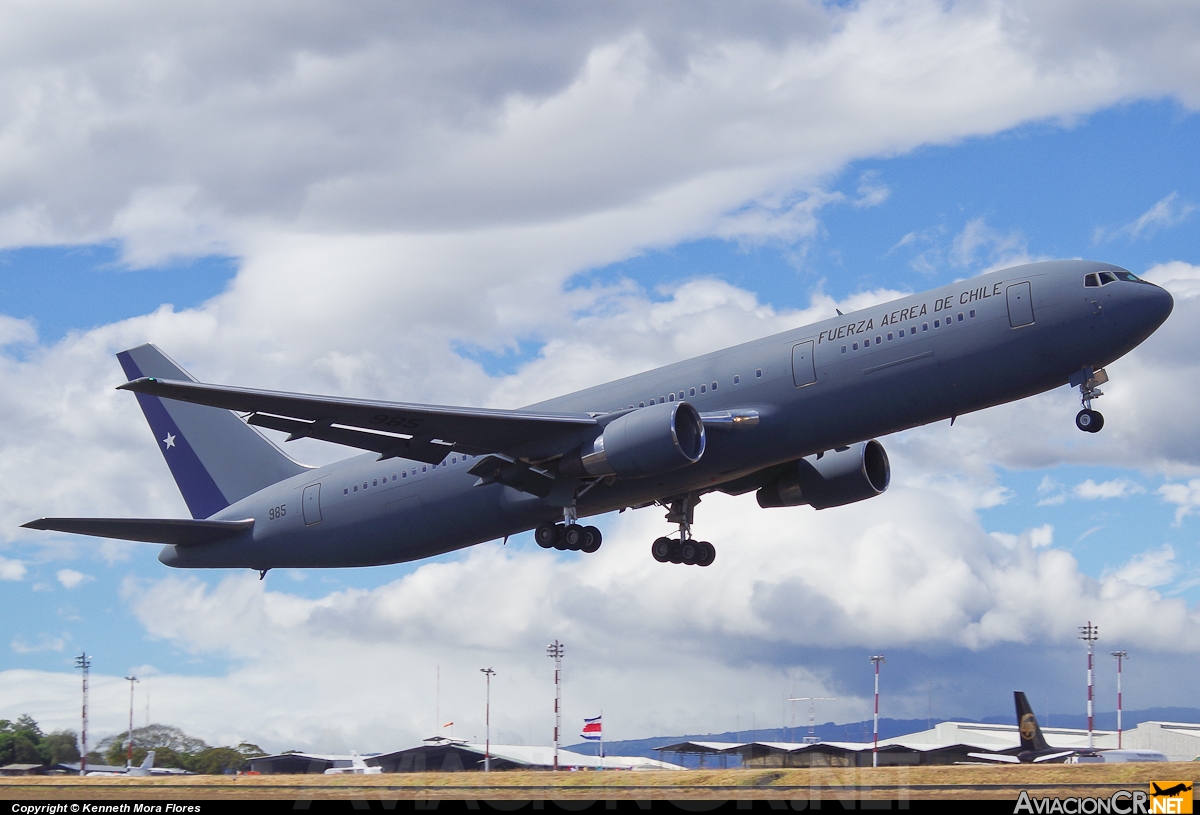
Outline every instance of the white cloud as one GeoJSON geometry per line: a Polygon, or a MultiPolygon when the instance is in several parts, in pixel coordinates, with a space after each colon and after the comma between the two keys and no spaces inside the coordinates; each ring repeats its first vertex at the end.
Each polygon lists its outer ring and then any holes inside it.
{"type": "Polygon", "coordinates": [[[1192,479],[1185,483],[1170,483],[1162,485],[1157,491],[1164,501],[1176,505],[1175,524],[1179,525],[1185,517],[1200,509],[1200,479],[1192,479]]]}
{"type": "Polygon", "coordinates": [[[1037,504],[1039,506],[1051,506],[1063,504],[1066,500],[1065,486],[1048,475],[1044,475],[1037,488],[1037,493],[1039,497],[1037,504]]]}
{"type": "Polygon", "coordinates": [[[37,330],[30,320],[17,319],[0,314],[0,348],[11,345],[35,343],[37,339],[37,330]]]}
{"type": "Polygon", "coordinates": [[[982,255],[985,263],[993,267],[1009,266],[1028,261],[1029,257],[1025,238],[1019,231],[1001,232],[989,226],[983,217],[970,220],[953,240],[950,256],[952,262],[961,267],[967,267],[975,264],[977,255],[982,255]]]}
{"type": "Polygon", "coordinates": [[[67,569],[62,569],[56,572],[56,577],[63,587],[69,589],[73,589],[86,582],[94,580],[93,577],[69,568],[67,569]]]}
{"type": "Polygon", "coordinates": [[[1173,192],[1156,203],[1148,210],[1133,221],[1119,228],[1112,230],[1096,229],[1093,238],[1094,243],[1111,240],[1117,237],[1126,236],[1135,240],[1142,237],[1149,237],[1160,229],[1177,225],[1185,221],[1190,214],[1197,209],[1196,205],[1180,201],[1177,192],[1173,192]]]}
{"type": "Polygon", "coordinates": [[[1090,478],[1075,486],[1072,492],[1078,498],[1086,500],[1096,500],[1128,497],[1132,495],[1145,493],[1145,488],[1138,484],[1127,479],[1115,479],[1097,483],[1090,478]]]}
{"type": "Polygon", "coordinates": [[[1164,544],[1161,548],[1140,553],[1132,558],[1129,562],[1105,577],[1126,582],[1133,585],[1151,588],[1168,584],[1173,580],[1178,571],[1174,549],[1168,544],[1164,544]]]}
{"type": "Polygon", "coordinates": [[[27,571],[25,564],[22,561],[0,557],[0,580],[18,581],[24,579],[27,571]]]}
{"type": "Polygon", "coordinates": [[[23,638],[19,636],[13,638],[10,644],[11,649],[18,654],[27,654],[48,651],[63,652],[67,640],[66,636],[60,637],[50,637],[44,634],[39,636],[38,643],[34,645],[27,644],[23,638]]]}

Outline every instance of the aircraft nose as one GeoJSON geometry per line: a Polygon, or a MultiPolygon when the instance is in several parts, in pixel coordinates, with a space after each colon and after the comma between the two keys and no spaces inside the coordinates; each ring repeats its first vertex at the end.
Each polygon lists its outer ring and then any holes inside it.
{"type": "Polygon", "coordinates": [[[1173,298],[1169,292],[1155,284],[1146,284],[1143,291],[1142,298],[1147,316],[1153,323],[1156,328],[1164,322],[1172,312],[1174,304],[1173,298]]]}

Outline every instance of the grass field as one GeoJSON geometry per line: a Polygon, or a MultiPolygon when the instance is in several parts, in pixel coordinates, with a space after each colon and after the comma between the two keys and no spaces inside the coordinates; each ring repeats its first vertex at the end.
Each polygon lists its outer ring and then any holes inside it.
{"type": "Polygon", "coordinates": [[[239,799],[302,800],[329,799],[393,800],[402,799],[738,799],[847,800],[874,798],[909,800],[990,798],[1015,799],[1022,788],[1037,796],[1106,796],[1119,789],[1147,789],[1150,781],[1194,781],[1200,774],[1200,763],[1003,766],[700,770],[677,772],[577,772],[411,773],[364,776],[285,775],[152,777],[146,778],[0,777],[0,800],[206,800],[239,799]]]}

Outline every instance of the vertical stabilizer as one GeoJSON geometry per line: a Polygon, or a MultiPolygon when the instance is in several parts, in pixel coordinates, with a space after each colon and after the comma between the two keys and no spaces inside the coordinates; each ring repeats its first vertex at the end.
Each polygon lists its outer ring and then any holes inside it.
{"type": "MultiPolygon", "coordinates": [[[[270,485],[303,472],[305,468],[288,457],[273,443],[230,411],[139,394],[137,398],[163,456],[194,519],[208,518],[233,503],[270,485]]],[[[146,344],[116,354],[128,380],[147,377],[184,381],[197,381],[153,345],[146,344]]]]}
{"type": "Polygon", "coordinates": [[[1049,746],[1043,736],[1036,718],[1024,693],[1016,690],[1014,696],[1022,751],[1035,751],[1048,750],[1049,746]]]}

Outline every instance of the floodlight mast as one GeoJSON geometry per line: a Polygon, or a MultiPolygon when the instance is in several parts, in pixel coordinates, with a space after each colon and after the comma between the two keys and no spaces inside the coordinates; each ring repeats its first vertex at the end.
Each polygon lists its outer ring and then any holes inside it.
{"type": "Polygon", "coordinates": [[[124,678],[130,682],[130,702],[129,725],[128,740],[127,767],[132,767],[133,753],[133,735],[132,737],[133,723],[134,695],[134,685],[138,680],[136,676],[131,675],[124,678]]]}
{"type": "Polygon", "coordinates": [[[490,668],[479,669],[485,674],[486,680],[485,734],[485,749],[484,772],[490,772],[490,679],[495,673],[494,669],[490,668]]]}
{"type": "Polygon", "coordinates": [[[87,754],[88,692],[88,677],[91,658],[84,652],[75,659],[75,666],[82,670],[82,719],[81,742],[81,764],[80,775],[86,775],[87,769],[87,754]]]}
{"type": "Polygon", "coordinates": [[[877,755],[878,748],[878,729],[879,707],[879,674],[880,664],[886,661],[884,655],[875,655],[870,658],[874,668],[874,738],[872,758],[872,767],[878,767],[878,761],[877,755]]]}
{"type": "Polygon", "coordinates": [[[1094,644],[1098,637],[1098,626],[1092,624],[1089,620],[1085,626],[1079,627],[1080,632],[1079,639],[1086,642],[1088,651],[1087,688],[1088,749],[1092,749],[1094,745],[1094,684],[1093,680],[1094,668],[1094,644]]]}
{"type": "Polygon", "coordinates": [[[561,726],[561,665],[565,646],[556,639],[552,644],[548,645],[546,649],[547,655],[555,660],[555,697],[554,710],[555,714],[553,770],[557,771],[559,767],[559,742],[561,726]]]}
{"type": "Polygon", "coordinates": [[[1124,650],[1111,652],[1111,654],[1117,661],[1117,719],[1118,741],[1118,749],[1122,748],[1122,664],[1123,660],[1128,658],[1128,653],[1124,650]]]}
{"type": "MultiPolygon", "coordinates": [[[[789,697],[789,702],[802,701],[810,701],[808,733],[804,739],[804,743],[809,744],[817,744],[819,741],[815,735],[815,701],[835,701],[837,697],[789,697]]],[[[793,717],[793,729],[794,727],[794,715],[793,717]]]]}

